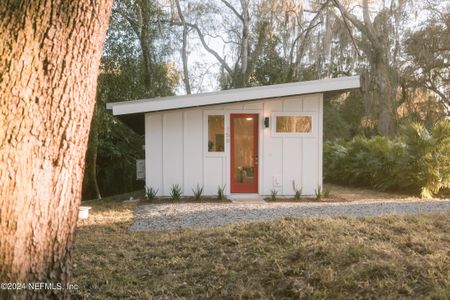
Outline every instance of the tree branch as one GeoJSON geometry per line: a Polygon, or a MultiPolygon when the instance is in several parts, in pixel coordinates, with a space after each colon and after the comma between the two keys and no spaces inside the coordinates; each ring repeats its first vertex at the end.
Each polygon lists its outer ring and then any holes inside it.
{"type": "Polygon", "coordinates": [[[229,2],[225,0],[221,0],[221,2],[227,6],[241,21],[244,21],[242,14],[239,14],[239,13],[229,2]]]}
{"type": "Polygon", "coordinates": [[[354,37],[352,33],[352,31],[348,23],[347,22],[346,18],[344,16],[343,21],[345,26],[347,30],[353,45],[358,55],[358,57],[361,57],[361,54],[354,37]]]}
{"type": "MultiPolygon", "coordinates": [[[[217,60],[225,69],[232,77],[233,75],[233,71],[222,57],[213,49],[208,46],[202,33],[199,27],[195,24],[194,24],[186,22],[184,24],[189,27],[190,27],[196,31],[205,50],[207,51],[214,56],[217,60]]],[[[183,23],[177,22],[172,22],[173,25],[184,26],[183,23]]]]}
{"type": "Polygon", "coordinates": [[[369,11],[368,0],[363,0],[363,19],[369,33],[375,36],[375,30],[370,19],[369,11]]]}
{"type": "Polygon", "coordinates": [[[179,0],[175,0],[176,5],[178,14],[180,19],[183,24],[183,28],[182,45],[181,52],[183,67],[183,79],[185,86],[186,92],[187,94],[191,94],[191,90],[189,74],[188,65],[187,44],[188,32],[188,28],[180,6],[179,0]]]}
{"type": "Polygon", "coordinates": [[[425,87],[434,92],[441,98],[441,102],[445,104],[448,107],[450,107],[450,102],[447,96],[436,87],[432,80],[429,80],[429,82],[425,82],[425,87]]]}
{"type": "Polygon", "coordinates": [[[133,19],[120,8],[116,9],[118,10],[114,10],[121,16],[125,19],[126,19],[129,24],[139,39],[140,36],[140,33],[138,24],[136,23],[134,19],[133,19]]]}
{"type": "Polygon", "coordinates": [[[322,4],[317,13],[314,17],[310,22],[308,28],[304,29],[295,39],[292,44],[290,51],[289,58],[290,61],[292,61],[293,57],[293,52],[295,48],[296,43],[298,42],[303,35],[304,33],[306,38],[312,30],[320,24],[320,22],[319,22],[316,24],[313,23],[318,19],[321,14],[323,10],[328,4],[331,1],[329,0],[328,0],[322,4]]]}
{"type": "Polygon", "coordinates": [[[338,0],[333,0],[333,1],[343,17],[345,23],[345,19],[349,20],[355,27],[370,40],[373,45],[377,45],[380,43],[379,42],[375,34],[366,27],[367,24],[365,24],[359,20],[358,21],[357,17],[352,14],[348,13],[344,7],[340,4],[338,0]]]}

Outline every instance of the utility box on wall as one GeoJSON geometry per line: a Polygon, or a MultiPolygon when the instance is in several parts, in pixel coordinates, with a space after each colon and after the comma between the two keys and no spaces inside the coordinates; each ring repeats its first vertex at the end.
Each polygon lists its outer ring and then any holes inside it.
{"type": "Polygon", "coordinates": [[[136,162],[136,179],[139,180],[145,180],[145,160],[143,159],[137,159],[136,162]]]}

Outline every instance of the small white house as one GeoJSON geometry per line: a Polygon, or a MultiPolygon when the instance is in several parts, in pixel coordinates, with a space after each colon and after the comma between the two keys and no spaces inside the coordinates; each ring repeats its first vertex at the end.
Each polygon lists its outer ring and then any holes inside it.
{"type": "Polygon", "coordinates": [[[216,195],[219,186],[225,186],[225,195],[233,194],[250,193],[268,196],[272,190],[277,190],[279,195],[294,195],[293,182],[306,195],[312,195],[317,186],[322,184],[323,95],[330,92],[343,91],[360,87],[359,76],[347,77],[227,90],[218,92],[111,103],[107,104],[114,114],[139,132],[145,133],[145,178],[146,186],[158,189],[160,196],[168,196],[173,185],[177,184],[182,187],[183,195],[193,195],[192,189],[198,185],[203,186],[205,195],[216,195]]]}

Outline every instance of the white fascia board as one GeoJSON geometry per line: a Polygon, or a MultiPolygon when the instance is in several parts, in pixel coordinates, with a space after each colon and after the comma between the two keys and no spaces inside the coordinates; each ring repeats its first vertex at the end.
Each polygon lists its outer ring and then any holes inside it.
{"type": "Polygon", "coordinates": [[[113,115],[120,115],[168,110],[193,107],[228,103],[279,97],[297,95],[352,89],[360,87],[360,80],[359,76],[354,76],[350,77],[346,77],[299,82],[264,86],[226,90],[217,92],[178,96],[174,96],[141,100],[110,103],[106,104],[108,109],[112,109],[113,115]]]}

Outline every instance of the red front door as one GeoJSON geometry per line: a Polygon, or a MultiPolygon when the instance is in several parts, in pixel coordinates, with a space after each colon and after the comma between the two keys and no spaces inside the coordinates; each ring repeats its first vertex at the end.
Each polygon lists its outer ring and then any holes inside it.
{"type": "Polygon", "coordinates": [[[231,146],[231,193],[258,193],[258,130],[259,118],[258,114],[230,114],[231,146]]]}

